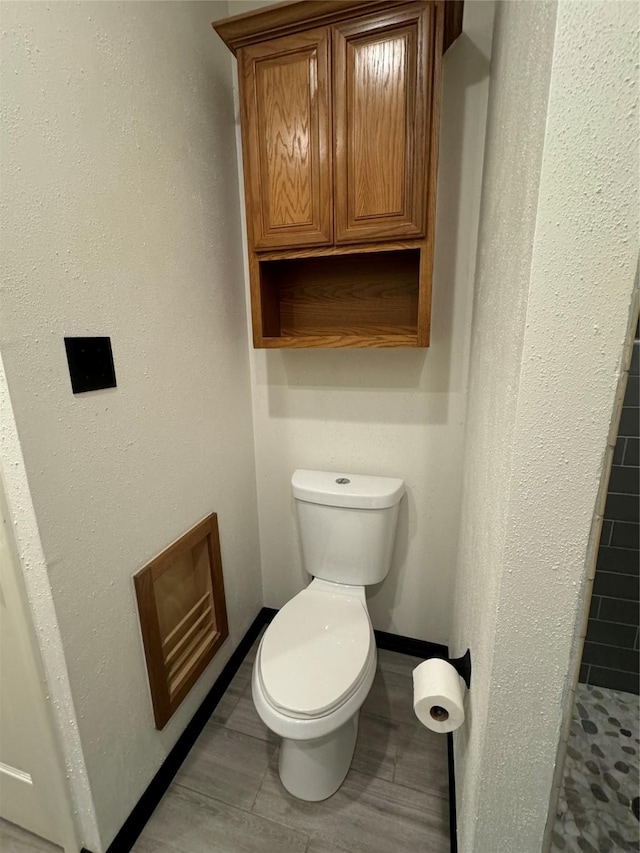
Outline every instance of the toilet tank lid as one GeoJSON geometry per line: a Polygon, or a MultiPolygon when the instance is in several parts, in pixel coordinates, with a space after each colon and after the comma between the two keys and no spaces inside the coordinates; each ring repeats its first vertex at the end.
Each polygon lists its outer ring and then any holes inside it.
{"type": "Polygon", "coordinates": [[[332,506],[367,509],[377,509],[390,507],[399,502],[404,492],[404,483],[403,479],[334,472],[328,472],[299,469],[292,476],[292,489],[294,497],[304,501],[332,506]]]}

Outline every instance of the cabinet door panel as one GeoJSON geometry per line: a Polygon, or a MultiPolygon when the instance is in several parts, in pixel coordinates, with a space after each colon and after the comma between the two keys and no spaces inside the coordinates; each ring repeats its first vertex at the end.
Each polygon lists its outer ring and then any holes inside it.
{"type": "Polygon", "coordinates": [[[385,239],[392,237],[423,236],[425,229],[427,160],[429,156],[430,70],[433,65],[433,6],[418,6],[408,10],[376,15],[336,27],[334,33],[334,109],[336,154],[335,175],[335,225],[337,242],[385,239]]]}
{"type": "Polygon", "coordinates": [[[262,43],[242,50],[239,57],[242,86],[243,151],[246,174],[247,210],[249,226],[252,230],[254,249],[284,248],[293,246],[326,244],[332,242],[332,165],[330,127],[329,47],[331,35],[327,27],[262,43]]]}

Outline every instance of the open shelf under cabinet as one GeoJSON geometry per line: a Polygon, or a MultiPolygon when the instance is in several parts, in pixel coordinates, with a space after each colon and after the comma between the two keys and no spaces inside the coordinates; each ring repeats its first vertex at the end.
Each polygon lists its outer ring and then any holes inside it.
{"type": "Polygon", "coordinates": [[[401,249],[278,258],[273,256],[257,259],[261,324],[255,331],[255,345],[263,348],[302,347],[414,347],[428,345],[428,312],[421,311],[421,299],[426,299],[420,288],[422,254],[425,247],[415,246],[401,249]]]}

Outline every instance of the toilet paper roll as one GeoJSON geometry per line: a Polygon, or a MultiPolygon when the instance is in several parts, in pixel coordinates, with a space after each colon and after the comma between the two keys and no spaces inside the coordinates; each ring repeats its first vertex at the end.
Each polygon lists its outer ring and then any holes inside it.
{"type": "Polygon", "coordinates": [[[464,695],[464,683],[455,668],[445,660],[434,658],[420,663],[413,671],[414,697],[414,711],[421,723],[434,732],[447,733],[455,730],[461,726],[465,718],[463,703],[464,695]]]}

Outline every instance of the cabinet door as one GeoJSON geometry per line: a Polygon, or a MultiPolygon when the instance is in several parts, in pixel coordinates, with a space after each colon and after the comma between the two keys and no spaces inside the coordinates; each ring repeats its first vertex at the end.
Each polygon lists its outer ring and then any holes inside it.
{"type": "Polygon", "coordinates": [[[416,4],[403,11],[382,13],[334,27],[334,74],[333,85],[335,136],[335,217],[336,243],[422,236],[425,232],[425,220],[430,137],[429,131],[433,85],[435,4],[416,4]]]}
{"type": "Polygon", "coordinates": [[[330,32],[327,27],[264,42],[239,51],[243,136],[243,153],[248,224],[255,249],[270,249],[331,243],[333,238],[332,215],[332,170],[329,69],[330,32]]]}

